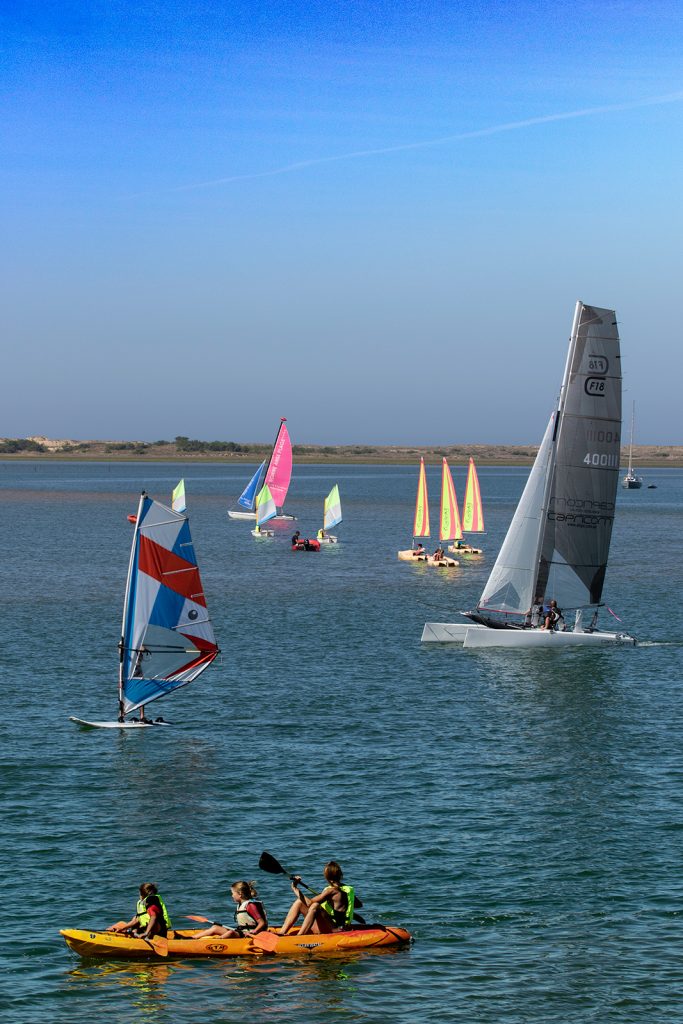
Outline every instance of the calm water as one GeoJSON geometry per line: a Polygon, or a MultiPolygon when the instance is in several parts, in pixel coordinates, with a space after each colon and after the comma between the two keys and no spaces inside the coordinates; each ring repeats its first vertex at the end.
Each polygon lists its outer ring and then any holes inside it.
{"type": "MultiPolygon", "coordinates": [[[[305,467],[296,470],[289,504],[305,534],[318,528],[324,494],[338,480],[345,514],[340,545],[315,555],[289,552],[290,526],[272,541],[253,542],[248,525],[227,520],[225,510],[250,475],[246,467],[0,463],[4,584],[2,774],[1,901],[6,913],[0,991],[11,1021],[204,1022],[516,1022],[670,1021],[680,1016],[682,949],[683,742],[680,596],[683,579],[683,471],[647,471],[657,490],[621,492],[605,596],[611,608],[644,643],[634,650],[539,652],[467,652],[458,647],[422,648],[419,639],[425,619],[446,620],[476,602],[526,479],[526,469],[480,469],[487,521],[484,560],[447,573],[399,563],[395,551],[410,544],[417,468],[305,467]],[[177,923],[189,912],[226,919],[230,881],[255,877],[274,922],[283,917],[291,895],[285,878],[261,874],[256,863],[264,848],[316,885],[325,860],[336,857],[365,900],[368,918],[407,926],[417,941],[408,951],[328,960],[100,964],[74,959],[57,933],[60,926],[101,926],[132,914],[138,883],[156,880],[177,923]],[[185,475],[194,538],[223,659],[195,683],[155,707],[178,727],[130,734],[77,731],[67,716],[111,717],[116,710],[116,649],[131,532],[127,519],[143,486],[162,501],[185,475]]],[[[438,470],[428,473],[433,503],[438,495],[438,470]]],[[[453,473],[462,499],[465,470],[453,473]]]]}

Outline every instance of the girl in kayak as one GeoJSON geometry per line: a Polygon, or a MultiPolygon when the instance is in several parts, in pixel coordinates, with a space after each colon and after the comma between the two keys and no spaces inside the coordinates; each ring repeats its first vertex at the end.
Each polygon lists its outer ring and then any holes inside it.
{"type": "Polygon", "coordinates": [[[293,876],[292,889],[297,898],[292,905],[280,930],[280,934],[285,935],[290,931],[301,913],[304,918],[298,934],[317,933],[327,933],[342,929],[350,924],[354,915],[354,908],[364,905],[351,886],[342,884],[343,873],[339,864],[333,860],[325,865],[323,874],[327,884],[326,888],[317,895],[310,897],[303,894],[300,887],[301,877],[293,876]]]}
{"type": "Polygon", "coordinates": [[[201,932],[193,934],[192,938],[197,939],[212,936],[223,938],[240,938],[245,936],[254,935],[268,929],[267,916],[263,903],[257,898],[258,894],[253,882],[237,881],[231,887],[231,897],[237,905],[234,915],[236,924],[236,928],[229,928],[217,923],[201,932]]]}
{"type": "Polygon", "coordinates": [[[108,931],[121,932],[133,936],[147,939],[154,936],[166,936],[171,924],[165,905],[158,893],[157,885],[149,882],[141,884],[139,891],[141,896],[137,903],[135,916],[129,922],[120,922],[110,927],[108,931]]]}

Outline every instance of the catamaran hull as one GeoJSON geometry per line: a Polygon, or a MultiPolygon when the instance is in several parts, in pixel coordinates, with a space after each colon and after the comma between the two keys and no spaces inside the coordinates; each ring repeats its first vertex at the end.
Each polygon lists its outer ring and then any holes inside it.
{"type": "Polygon", "coordinates": [[[165,721],[153,722],[127,721],[122,722],[116,721],[92,721],[82,720],[74,716],[70,716],[70,720],[82,728],[87,729],[99,728],[112,729],[131,729],[152,728],[160,726],[169,726],[173,724],[165,721]]]}
{"type": "MultiPolygon", "coordinates": [[[[296,956],[326,953],[343,953],[406,945],[411,942],[411,934],[402,928],[371,925],[366,927],[325,934],[307,934],[300,937],[295,933],[279,936],[273,952],[280,955],[296,956]]],[[[145,941],[112,932],[75,929],[62,929],[61,933],[70,949],[82,957],[117,959],[158,960],[160,955],[145,941]]],[[[255,945],[250,938],[224,939],[212,936],[202,939],[187,939],[168,937],[168,954],[170,958],[224,958],[249,955],[263,955],[263,950],[255,945]]]]}
{"type": "Polygon", "coordinates": [[[480,556],[483,554],[483,550],[468,545],[466,546],[460,546],[453,544],[448,546],[447,550],[455,554],[460,554],[472,556],[480,556]]]}
{"type": "Polygon", "coordinates": [[[328,535],[318,539],[320,544],[338,544],[338,538],[332,535],[328,535]]]}
{"type": "Polygon", "coordinates": [[[415,555],[411,549],[397,552],[399,560],[425,564],[438,567],[445,567],[450,568],[459,566],[459,562],[455,559],[449,557],[445,557],[437,560],[432,556],[425,554],[415,555]]]}
{"type": "Polygon", "coordinates": [[[625,633],[601,632],[560,632],[537,629],[495,629],[480,624],[440,623],[426,623],[423,630],[421,642],[452,643],[462,644],[465,648],[515,648],[538,649],[563,649],[570,646],[591,646],[613,644],[636,646],[636,639],[625,633]]]}
{"type": "MultiPolygon", "coordinates": [[[[228,515],[230,518],[238,520],[256,520],[256,512],[244,512],[233,510],[229,510],[228,515]]],[[[295,521],[298,517],[288,514],[280,513],[271,519],[272,522],[285,521],[295,521]]]]}

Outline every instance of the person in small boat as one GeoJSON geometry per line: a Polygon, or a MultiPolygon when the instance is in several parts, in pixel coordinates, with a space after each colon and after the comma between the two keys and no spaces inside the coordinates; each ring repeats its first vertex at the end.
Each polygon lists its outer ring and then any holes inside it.
{"type": "Polygon", "coordinates": [[[318,540],[322,540],[326,537],[325,530],[322,528],[318,530],[317,534],[317,538],[318,540]]]}
{"type": "Polygon", "coordinates": [[[412,552],[413,557],[424,555],[425,551],[424,547],[420,541],[412,552]]]}
{"type": "Polygon", "coordinates": [[[434,551],[433,558],[434,561],[440,561],[444,559],[445,555],[444,549],[440,546],[434,551]]]}
{"type": "Polygon", "coordinates": [[[552,598],[546,612],[544,625],[540,628],[551,631],[560,629],[560,623],[564,624],[564,620],[561,609],[557,605],[557,601],[552,598]]]}
{"type": "Polygon", "coordinates": [[[352,922],[355,908],[363,905],[353,887],[342,883],[343,873],[339,863],[330,860],[324,867],[323,875],[327,883],[322,892],[314,896],[306,896],[301,890],[299,876],[293,876],[292,889],[297,897],[289,910],[280,931],[282,935],[287,934],[295,924],[299,916],[304,915],[298,934],[317,933],[327,933],[343,929],[352,922]]]}
{"type": "Polygon", "coordinates": [[[140,898],[137,902],[135,915],[130,921],[117,923],[107,930],[146,939],[156,936],[165,937],[171,924],[167,909],[154,883],[148,882],[140,885],[140,898]]]}
{"type": "Polygon", "coordinates": [[[240,938],[257,934],[268,929],[267,914],[263,902],[257,898],[258,894],[253,882],[240,880],[235,882],[231,887],[231,897],[237,905],[234,913],[235,927],[227,927],[217,923],[204,930],[191,936],[182,936],[188,938],[198,939],[211,936],[223,938],[240,938]]]}

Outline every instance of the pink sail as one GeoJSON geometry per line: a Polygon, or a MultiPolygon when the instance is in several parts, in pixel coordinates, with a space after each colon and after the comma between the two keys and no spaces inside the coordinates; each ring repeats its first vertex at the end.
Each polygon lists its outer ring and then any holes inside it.
{"type": "Polygon", "coordinates": [[[264,483],[268,486],[277,507],[281,508],[284,504],[291,479],[292,467],[292,448],[290,438],[283,417],[273,449],[264,483]]]}

